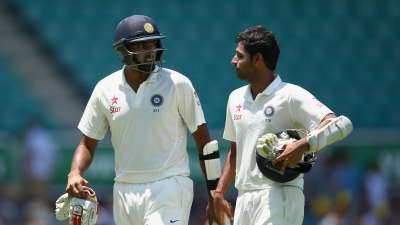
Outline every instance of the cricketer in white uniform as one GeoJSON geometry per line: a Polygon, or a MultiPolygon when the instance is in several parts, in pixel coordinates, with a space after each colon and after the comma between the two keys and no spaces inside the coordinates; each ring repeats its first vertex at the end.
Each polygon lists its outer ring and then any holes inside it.
{"type": "Polygon", "coordinates": [[[189,176],[189,160],[186,148],[187,142],[187,129],[191,132],[199,149],[203,148],[210,140],[201,105],[196,93],[189,79],[178,72],[158,66],[154,63],[161,60],[161,55],[164,50],[161,46],[160,39],[164,37],[159,32],[152,19],[146,16],[136,15],[125,18],[117,25],[114,48],[121,56],[124,63],[124,67],[101,80],[96,86],[89,100],[78,127],[83,134],[83,138],[75,153],[69,176],[67,190],[71,194],[80,196],[80,187],[87,184],[86,180],[82,178],[82,174],[90,164],[97,142],[103,138],[109,129],[115,154],[115,171],[116,175],[113,193],[113,208],[114,219],[117,225],[161,225],[166,224],[187,225],[193,197],[193,183],[189,176]]]}
{"type": "MultiPolygon", "coordinates": [[[[303,129],[311,131],[320,126],[320,122],[335,117],[332,111],[307,91],[300,87],[282,81],[279,75],[273,75],[279,53],[279,49],[273,34],[261,26],[249,28],[237,36],[238,45],[232,63],[236,68],[239,78],[248,82],[250,84],[234,90],[230,95],[227,106],[226,120],[223,138],[231,142],[231,149],[226,160],[223,173],[214,196],[214,202],[217,212],[225,212],[231,208],[219,200],[224,200],[224,194],[233,179],[239,194],[236,203],[234,218],[234,225],[246,225],[250,224],[265,225],[298,225],[302,224],[304,213],[303,174],[286,183],[279,183],[264,176],[260,171],[256,163],[256,143],[258,138],[267,133],[276,133],[291,129],[303,129]]],[[[298,162],[298,154],[302,155],[307,149],[307,142],[302,140],[291,146],[287,146],[283,155],[294,164],[298,162]]]]}

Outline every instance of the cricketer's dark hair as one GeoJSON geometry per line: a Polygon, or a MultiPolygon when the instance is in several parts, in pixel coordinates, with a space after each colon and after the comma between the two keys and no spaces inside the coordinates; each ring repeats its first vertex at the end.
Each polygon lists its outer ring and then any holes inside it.
{"type": "Polygon", "coordinates": [[[263,58],[264,58],[264,62],[269,69],[273,71],[275,70],[278,60],[280,52],[280,49],[277,42],[275,35],[270,31],[269,31],[264,27],[260,25],[256,25],[258,26],[253,26],[246,29],[238,34],[236,38],[236,43],[242,42],[246,51],[250,54],[251,57],[258,53],[262,54],[263,58]]]}

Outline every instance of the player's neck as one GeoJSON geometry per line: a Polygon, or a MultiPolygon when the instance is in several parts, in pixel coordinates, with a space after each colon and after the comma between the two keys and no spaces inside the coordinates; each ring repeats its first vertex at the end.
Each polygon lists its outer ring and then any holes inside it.
{"type": "Polygon", "coordinates": [[[275,78],[275,77],[272,72],[273,71],[268,71],[270,72],[263,73],[258,76],[256,76],[256,79],[252,82],[250,82],[250,87],[253,99],[255,99],[258,94],[262,92],[272,83],[275,78]]]}
{"type": "Polygon", "coordinates": [[[136,70],[130,69],[125,68],[124,73],[125,78],[127,82],[130,86],[136,93],[139,88],[140,84],[141,84],[149,77],[150,73],[144,73],[136,70]]]}

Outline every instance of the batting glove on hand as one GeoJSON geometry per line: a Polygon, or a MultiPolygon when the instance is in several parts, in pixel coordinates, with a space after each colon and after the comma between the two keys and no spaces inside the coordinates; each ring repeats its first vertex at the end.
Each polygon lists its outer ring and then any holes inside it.
{"type": "Polygon", "coordinates": [[[66,193],[59,197],[56,201],[56,211],[55,209],[56,218],[61,221],[69,219],[69,225],[93,225],[96,223],[98,214],[98,205],[97,198],[95,193],[92,189],[88,187],[84,187],[84,191],[88,193],[88,197],[86,199],[74,197],[66,193]]]}
{"type": "Polygon", "coordinates": [[[259,138],[257,140],[256,146],[257,152],[265,158],[271,160],[275,159],[278,155],[280,150],[281,150],[278,145],[278,138],[276,134],[270,133],[266,133],[268,134],[263,135],[259,138]]]}

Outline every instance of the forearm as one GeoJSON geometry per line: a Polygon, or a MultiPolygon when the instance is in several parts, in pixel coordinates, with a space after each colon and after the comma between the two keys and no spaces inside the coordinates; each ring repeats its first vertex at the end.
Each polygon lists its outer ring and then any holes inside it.
{"type": "Polygon", "coordinates": [[[329,114],[322,120],[318,127],[310,132],[307,136],[307,142],[309,146],[308,152],[316,152],[331,144],[332,144],[341,140],[348,136],[352,132],[353,128],[352,122],[346,117],[344,116],[335,117],[334,114],[329,114]]]}
{"type": "Polygon", "coordinates": [[[71,165],[70,173],[74,173],[83,174],[84,171],[88,168],[91,163],[93,156],[90,152],[85,146],[79,145],[76,149],[74,154],[73,157],[71,165]]]}
{"type": "Polygon", "coordinates": [[[231,183],[235,180],[236,160],[236,151],[232,151],[232,149],[231,149],[228,154],[227,158],[225,162],[221,178],[220,179],[217,187],[216,190],[217,193],[225,193],[228,189],[231,183]]]}
{"type": "MultiPolygon", "coordinates": [[[[203,149],[205,145],[209,142],[210,142],[210,136],[208,132],[208,129],[206,124],[203,124],[198,127],[198,128],[192,135],[196,145],[199,155],[203,155],[203,149]]],[[[205,164],[203,160],[199,160],[200,166],[204,176],[206,177],[205,166],[205,164]]]]}
{"type": "Polygon", "coordinates": [[[219,179],[221,175],[221,167],[219,155],[218,142],[215,140],[211,141],[206,124],[202,124],[193,134],[194,139],[196,143],[199,154],[199,160],[201,168],[207,184],[207,188],[209,192],[209,197],[211,197],[210,191],[215,189],[218,183],[219,179]]]}
{"type": "MultiPolygon", "coordinates": [[[[198,128],[192,135],[196,145],[199,155],[203,155],[203,149],[206,144],[210,141],[210,137],[208,131],[207,125],[205,124],[203,124],[198,127],[198,128]]],[[[206,176],[205,169],[205,165],[203,160],[199,160],[201,169],[203,173],[204,176],[206,176]]]]}
{"type": "Polygon", "coordinates": [[[70,174],[72,173],[83,174],[87,169],[90,165],[94,156],[95,149],[97,144],[97,140],[91,139],[87,137],[83,136],[81,140],[76,149],[73,156],[71,165],[70,174]]]}

